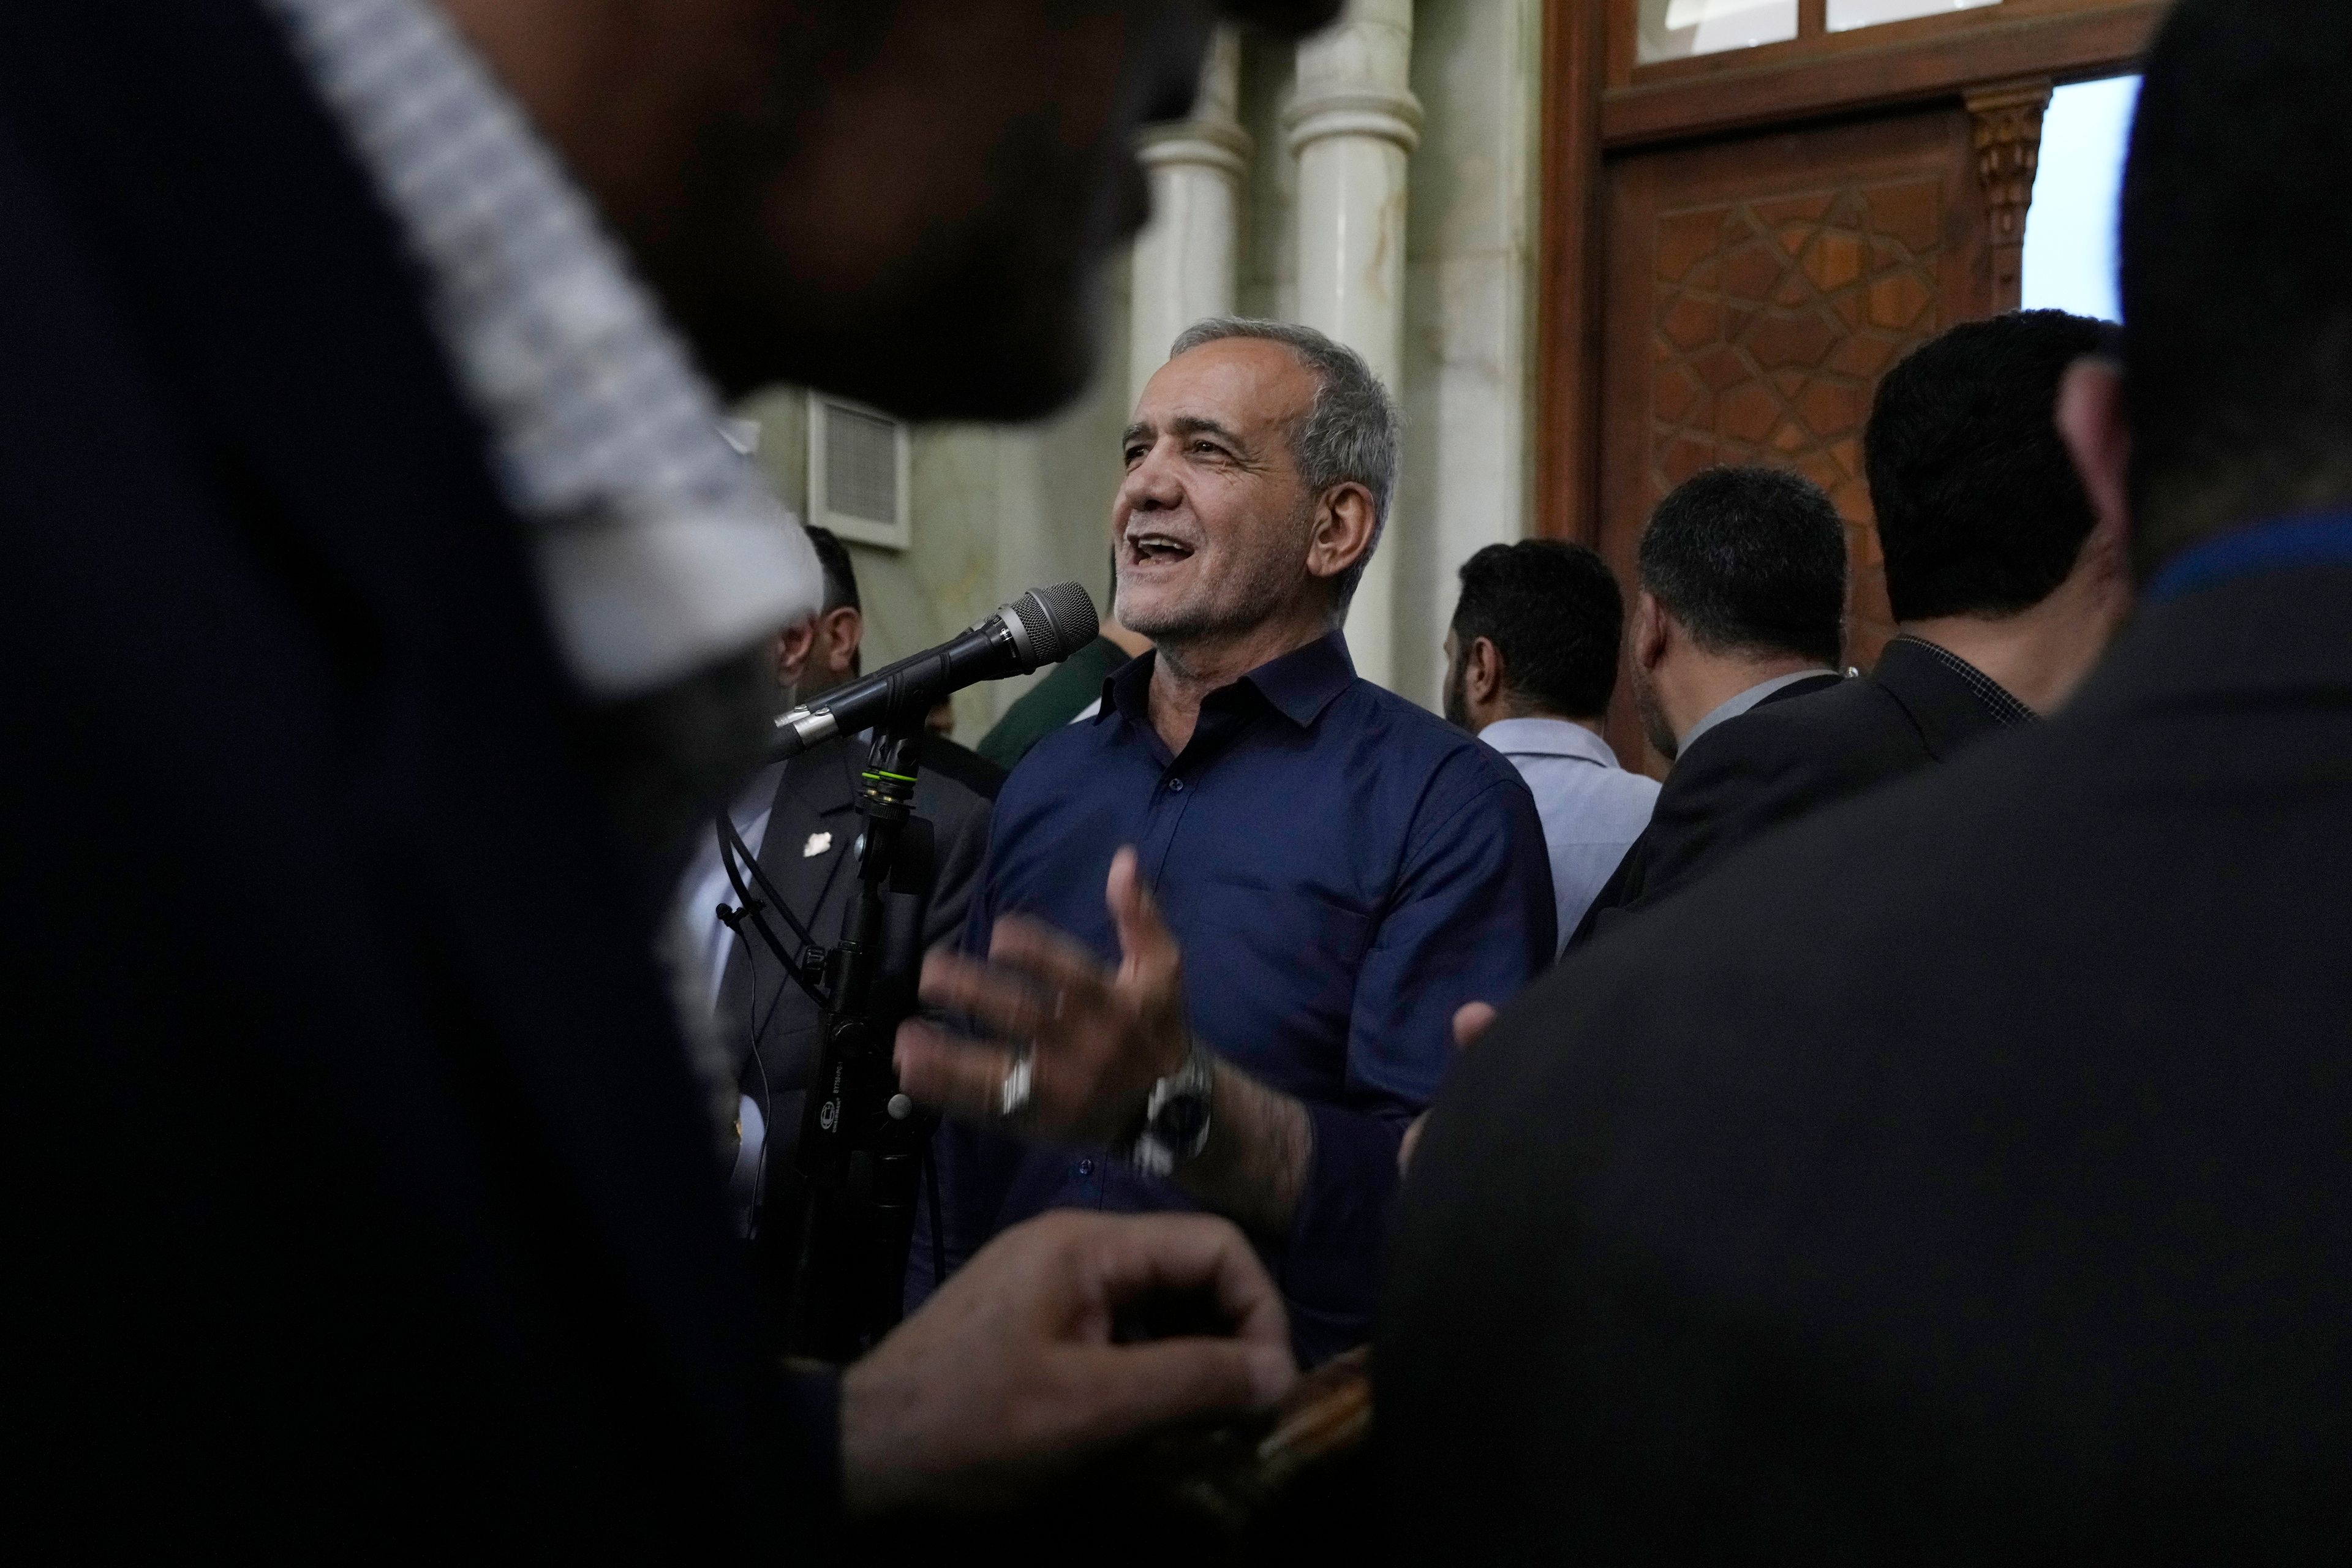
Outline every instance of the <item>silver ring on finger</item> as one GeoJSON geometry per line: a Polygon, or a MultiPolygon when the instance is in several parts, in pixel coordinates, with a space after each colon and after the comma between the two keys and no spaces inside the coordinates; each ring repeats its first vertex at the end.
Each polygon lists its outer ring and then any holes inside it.
{"type": "Polygon", "coordinates": [[[1009,1121],[1028,1110],[1034,1097],[1034,1059],[1031,1047],[1020,1047],[1005,1072],[999,1089],[999,1116],[1009,1121]]]}

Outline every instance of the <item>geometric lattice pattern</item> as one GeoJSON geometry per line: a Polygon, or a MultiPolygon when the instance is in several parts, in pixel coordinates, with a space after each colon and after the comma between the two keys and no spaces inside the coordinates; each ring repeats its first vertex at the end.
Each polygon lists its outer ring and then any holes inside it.
{"type": "Polygon", "coordinates": [[[1650,458],[1652,502],[1711,464],[1759,463],[1796,469],[1826,489],[1847,521],[1853,565],[1850,657],[1868,667],[1893,631],[1863,463],[1862,437],[1878,379],[1903,354],[1941,329],[1939,273],[1948,209],[1942,180],[1932,175],[1670,212],[1657,219],[1650,458]]]}

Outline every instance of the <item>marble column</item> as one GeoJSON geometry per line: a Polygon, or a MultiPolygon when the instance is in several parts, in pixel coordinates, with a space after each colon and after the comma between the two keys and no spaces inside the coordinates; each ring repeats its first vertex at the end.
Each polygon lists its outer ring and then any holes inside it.
{"type": "Polygon", "coordinates": [[[1181,331],[1207,316],[1230,314],[1234,309],[1240,201],[1252,141],[1238,122],[1239,42],[1232,29],[1221,27],[1213,44],[1192,120],[1147,129],[1138,149],[1151,186],[1152,218],[1135,244],[1132,263],[1129,353],[1129,406],[1167,357],[1169,346],[1181,331]]]}
{"type": "MultiPolygon", "coordinates": [[[[1408,159],[1418,142],[1423,110],[1409,87],[1412,26],[1412,0],[1349,0],[1339,22],[1298,47],[1296,91],[1283,116],[1290,148],[1297,155],[1298,318],[1360,353],[1394,395],[1401,390],[1408,159]]],[[[1348,639],[1359,670],[1365,678],[1392,688],[1397,677],[1396,540],[1386,537],[1357,593],[1348,621],[1348,639]]]]}

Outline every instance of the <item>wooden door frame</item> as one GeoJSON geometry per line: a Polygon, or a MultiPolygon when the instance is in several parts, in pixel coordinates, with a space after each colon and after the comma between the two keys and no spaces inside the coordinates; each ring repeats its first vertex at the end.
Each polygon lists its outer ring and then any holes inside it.
{"type": "Polygon", "coordinates": [[[1542,40],[1535,532],[1595,543],[1599,523],[1600,211],[1604,160],[1636,149],[1874,110],[1961,101],[1985,85],[2033,78],[2055,83],[2128,71],[2145,51],[2168,0],[2025,0],[1838,35],[1820,35],[1821,0],[1806,0],[1807,35],[1792,42],[1639,68],[1633,64],[1633,0],[1545,0],[1542,40]]]}

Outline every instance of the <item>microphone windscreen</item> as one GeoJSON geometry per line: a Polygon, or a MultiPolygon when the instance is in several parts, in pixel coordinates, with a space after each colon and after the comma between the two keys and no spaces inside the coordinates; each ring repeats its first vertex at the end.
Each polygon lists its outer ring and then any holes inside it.
{"type": "Polygon", "coordinates": [[[1039,664],[1058,663],[1091,643],[1099,633],[1099,616],[1087,591],[1076,582],[1067,582],[1045,588],[1031,590],[1014,602],[1025,623],[1033,625],[1039,664]]]}

